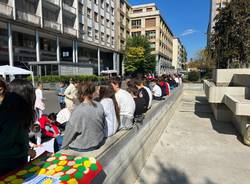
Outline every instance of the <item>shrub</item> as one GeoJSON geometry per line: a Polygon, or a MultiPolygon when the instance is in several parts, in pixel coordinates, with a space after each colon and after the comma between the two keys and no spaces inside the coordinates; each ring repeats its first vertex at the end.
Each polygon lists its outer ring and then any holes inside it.
{"type": "Polygon", "coordinates": [[[188,73],[188,80],[194,82],[199,80],[200,78],[200,72],[194,71],[192,71],[188,73]]]}
{"type": "MultiPolygon", "coordinates": [[[[54,83],[64,81],[69,81],[70,79],[74,79],[80,81],[101,81],[105,80],[105,77],[102,77],[94,75],[87,75],[71,76],[63,76],[51,75],[47,75],[49,76],[34,77],[34,79],[36,82],[39,81],[46,83],[54,83]]],[[[30,75],[27,79],[31,81],[32,79],[30,75]]]]}

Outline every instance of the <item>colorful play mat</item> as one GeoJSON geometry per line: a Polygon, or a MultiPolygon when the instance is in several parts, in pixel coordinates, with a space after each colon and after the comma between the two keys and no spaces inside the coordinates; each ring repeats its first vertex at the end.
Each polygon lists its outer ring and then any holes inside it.
{"type": "Polygon", "coordinates": [[[4,177],[0,179],[0,184],[22,184],[20,183],[29,184],[78,184],[76,183],[82,184],[86,184],[91,183],[96,176],[102,171],[102,167],[99,162],[97,162],[95,158],[82,157],[78,157],[57,153],[51,156],[46,153],[41,156],[19,170],[15,172],[11,173],[4,177]]]}

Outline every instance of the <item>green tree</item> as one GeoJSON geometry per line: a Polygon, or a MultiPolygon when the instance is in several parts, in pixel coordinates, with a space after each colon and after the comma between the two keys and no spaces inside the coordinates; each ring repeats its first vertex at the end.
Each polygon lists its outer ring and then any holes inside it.
{"type": "Polygon", "coordinates": [[[129,38],[128,38],[126,47],[125,56],[125,70],[127,74],[139,73],[143,74],[149,72],[154,72],[155,70],[156,63],[155,58],[155,56],[151,54],[151,50],[150,43],[146,37],[144,36],[134,36],[129,38]]]}
{"type": "Polygon", "coordinates": [[[232,0],[226,7],[218,10],[220,12],[215,18],[216,23],[214,28],[214,32],[212,35],[212,40],[211,55],[213,59],[217,61],[217,68],[227,68],[246,67],[250,62],[250,0],[232,0]]]}

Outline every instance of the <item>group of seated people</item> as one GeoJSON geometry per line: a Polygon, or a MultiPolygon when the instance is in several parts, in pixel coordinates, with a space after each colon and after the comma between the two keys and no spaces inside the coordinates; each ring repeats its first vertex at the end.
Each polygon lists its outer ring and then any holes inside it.
{"type": "Polygon", "coordinates": [[[82,83],[78,86],[78,90],[80,103],[73,111],[65,129],[61,149],[70,149],[82,152],[94,150],[103,145],[107,137],[114,135],[118,130],[128,130],[132,128],[136,122],[142,123],[144,115],[151,107],[153,99],[158,100],[162,100],[164,96],[170,95],[170,90],[182,83],[180,77],[176,77],[177,79],[167,76],[163,76],[160,78],[151,79],[150,81],[138,78],[134,79],[130,79],[126,81],[126,90],[122,88],[122,80],[118,77],[113,78],[104,84],[97,86],[90,82],[86,82],[82,83]]]}
{"type": "MultiPolygon", "coordinates": [[[[0,176],[10,171],[27,162],[28,155],[32,156],[32,149],[37,147],[48,140],[55,139],[55,151],[62,149],[70,149],[82,152],[89,151],[97,149],[104,144],[106,139],[120,130],[128,130],[132,128],[136,122],[142,122],[144,115],[151,107],[153,99],[158,100],[162,100],[164,96],[170,95],[170,90],[182,83],[180,77],[161,76],[163,77],[148,80],[139,78],[127,80],[126,87],[122,86],[122,80],[118,77],[112,78],[103,84],[97,86],[92,82],[83,82],[78,84],[78,99],[80,103],[71,111],[69,120],[63,124],[58,122],[58,114],[43,115],[39,118],[35,117],[34,109],[35,95],[34,88],[31,83],[25,80],[17,79],[13,81],[7,86],[3,80],[0,80],[0,113],[1,117],[0,124],[0,137],[4,140],[9,140],[0,143],[1,154],[0,155],[0,176]]],[[[65,115],[64,111],[62,114],[65,115]]]]}

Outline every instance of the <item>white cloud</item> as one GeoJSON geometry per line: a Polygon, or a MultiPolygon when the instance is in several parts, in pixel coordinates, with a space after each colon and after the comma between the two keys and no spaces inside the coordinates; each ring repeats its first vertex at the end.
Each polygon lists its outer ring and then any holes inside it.
{"type": "Polygon", "coordinates": [[[188,29],[184,31],[181,35],[181,36],[185,36],[193,34],[197,32],[197,30],[193,29],[188,29]]]}

